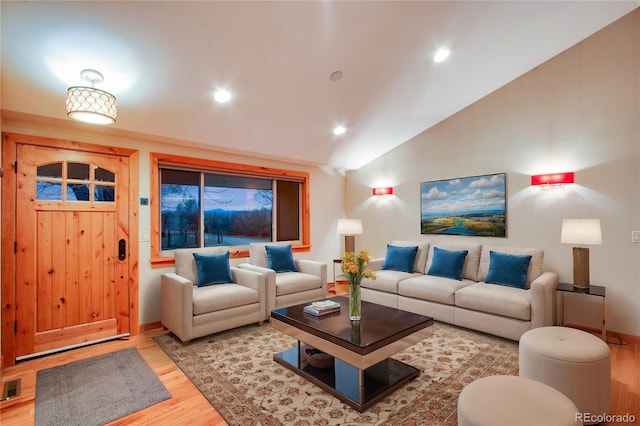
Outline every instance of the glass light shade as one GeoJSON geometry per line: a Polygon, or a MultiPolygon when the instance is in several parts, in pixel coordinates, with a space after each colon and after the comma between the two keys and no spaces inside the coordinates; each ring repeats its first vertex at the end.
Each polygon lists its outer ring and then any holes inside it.
{"type": "Polygon", "coordinates": [[[555,173],[549,174],[535,175],[531,176],[531,186],[542,185],[554,185],[574,183],[574,172],[565,172],[563,173],[555,173]]]}
{"type": "Polygon", "coordinates": [[[360,219],[339,219],[336,233],[340,235],[357,235],[362,234],[363,230],[362,228],[362,224],[360,219]]]}
{"type": "Polygon", "coordinates": [[[372,195],[392,195],[393,193],[393,187],[377,187],[372,189],[372,195]]]}
{"type": "Polygon", "coordinates": [[[592,245],[598,245],[602,244],[602,238],[600,220],[598,219],[563,219],[561,233],[561,243],[571,244],[592,245]]]}
{"type": "Polygon", "coordinates": [[[95,88],[79,86],[69,87],[67,92],[66,107],[68,116],[79,121],[94,124],[106,125],[115,123],[117,114],[116,97],[109,93],[95,88]]]}

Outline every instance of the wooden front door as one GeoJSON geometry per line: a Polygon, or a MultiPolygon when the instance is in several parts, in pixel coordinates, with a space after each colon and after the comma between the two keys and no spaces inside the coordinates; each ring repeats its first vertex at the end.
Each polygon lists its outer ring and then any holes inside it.
{"type": "Polygon", "coordinates": [[[17,144],[15,274],[16,278],[15,341],[15,357],[19,359],[68,347],[128,334],[130,330],[129,301],[129,165],[129,157],[51,147],[17,144]]]}

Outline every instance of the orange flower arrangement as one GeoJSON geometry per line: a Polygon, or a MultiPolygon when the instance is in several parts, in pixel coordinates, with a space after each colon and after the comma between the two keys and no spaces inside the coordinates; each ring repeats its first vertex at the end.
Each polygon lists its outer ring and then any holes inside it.
{"type": "Polygon", "coordinates": [[[351,252],[345,252],[342,259],[342,270],[348,281],[350,290],[349,311],[350,318],[353,320],[359,320],[361,315],[360,290],[360,283],[363,278],[368,278],[375,279],[376,276],[373,270],[367,268],[370,258],[366,250],[361,250],[358,254],[351,252]]]}

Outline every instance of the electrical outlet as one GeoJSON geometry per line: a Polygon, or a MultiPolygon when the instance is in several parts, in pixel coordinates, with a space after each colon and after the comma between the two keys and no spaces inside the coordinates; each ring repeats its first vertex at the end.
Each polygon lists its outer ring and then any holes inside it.
{"type": "Polygon", "coordinates": [[[640,243],[640,231],[632,231],[631,236],[631,241],[634,243],[640,243]]]}
{"type": "Polygon", "coordinates": [[[143,242],[149,242],[150,240],[150,231],[140,231],[140,241],[143,242]]]}

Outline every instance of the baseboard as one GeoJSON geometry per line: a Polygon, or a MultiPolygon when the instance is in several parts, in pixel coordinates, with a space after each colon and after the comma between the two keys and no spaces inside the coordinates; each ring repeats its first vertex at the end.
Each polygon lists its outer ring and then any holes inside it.
{"type": "Polygon", "coordinates": [[[156,322],[149,323],[140,325],[140,331],[142,332],[157,329],[162,327],[162,325],[160,321],[156,321],[156,322]]]}
{"type": "MultiPolygon", "coordinates": [[[[617,344],[622,345],[631,343],[636,344],[640,343],[640,336],[638,336],[607,330],[607,343],[617,344]]],[[[565,324],[565,326],[578,329],[601,336],[603,330],[574,324],[565,324]]]]}

